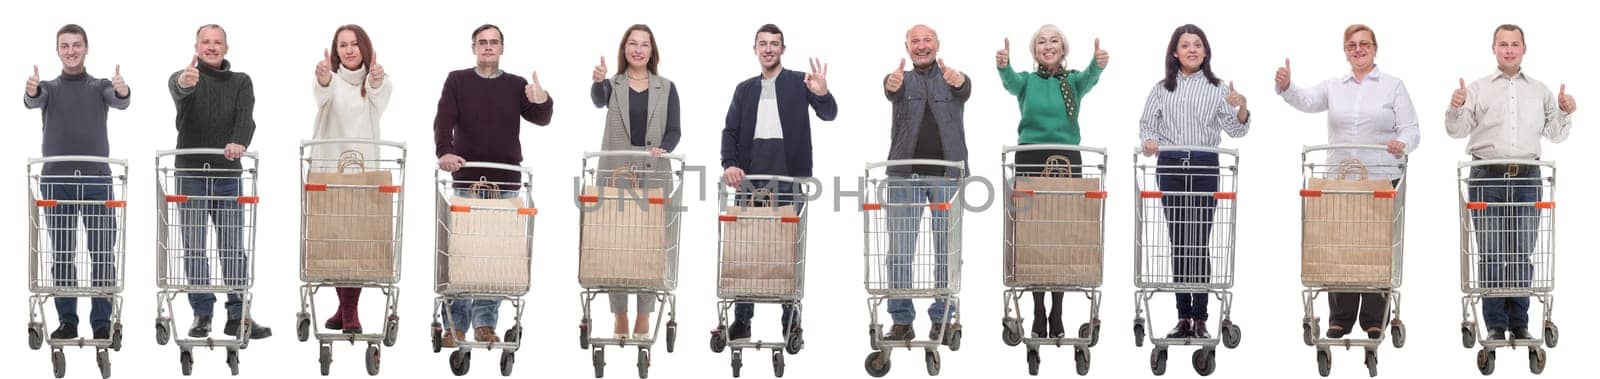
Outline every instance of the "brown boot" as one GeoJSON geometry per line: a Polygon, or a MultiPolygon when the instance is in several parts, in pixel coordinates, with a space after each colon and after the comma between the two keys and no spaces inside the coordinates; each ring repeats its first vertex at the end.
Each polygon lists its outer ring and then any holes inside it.
{"type": "Polygon", "coordinates": [[[474,329],[475,336],[475,340],[481,342],[501,342],[494,328],[490,327],[478,327],[474,329]]]}
{"type": "Polygon", "coordinates": [[[442,339],[441,348],[455,348],[458,346],[457,341],[465,341],[466,336],[464,331],[449,329],[444,329],[445,334],[442,339]]]}

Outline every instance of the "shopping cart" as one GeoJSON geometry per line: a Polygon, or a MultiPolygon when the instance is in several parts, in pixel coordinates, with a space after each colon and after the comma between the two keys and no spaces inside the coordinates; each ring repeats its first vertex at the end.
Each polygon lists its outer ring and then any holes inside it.
{"type": "Polygon", "coordinates": [[[1003,293],[1004,312],[1002,338],[1008,346],[1026,345],[1029,375],[1037,375],[1041,361],[1040,346],[1073,346],[1077,374],[1088,374],[1091,358],[1089,348],[1097,344],[1100,326],[1099,311],[1103,268],[1103,232],[1106,160],[1104,149],[1071,145],[1040,144],[1003,147],[1001,159],[1006,193],[1003,249],[1004,253],[1003,277],[1006,288],[1003,293]],[[1069,292],[1085,296],[1089,302],[1088,321],[1080,325],[1076,336],[1025,337],[1021,299],[1026,294],[1036,292],[1069,292]],[[1074,152],[1081,157],[1073,162],[1068,155],[1053,155],[1044,162],[1018,162],[1018,154],[1040,154],[1031,152],[1074,152]]]}
{"type": "Polygon", "coordinates": [[[1149,340],[1154,345],[1150,360],[1151,371],[1156,375],[1165,374],[1169,346],[1199,346],[1191,360],[1196,372],[1204,377],[1213,373],[1216,366],[1215,356],[1218,343],[1230,348],[1236,347],[1242,337],[1240,328],[1230,320],[1234,271],[1238,154],[1237,150],[1195,146],[1163,146],[1158,149],[1168,162],[1141,155],[1142,148],[1134,148],[1135,194],[1139,198],[1135,218],[1134,283],[1136,287],[1134,333],[1136,346],[1143,346],[1148,325],[1158,325],[1147,313],[1150,299],[1157,293],[1190,294],[1194,296],[1218,298],[1222,319],[1217,338],[1168,338],[1151,333],[1149,340]],[[1164,179],[1171,186],[1160,186],[1164,179]]]}
{"type": "Polygon", "coordinates": [[[1462,339],[1463,347],[1471,349],[1475,344],[1483,346],[1477,355],[1477,366],[1483,375],[1493,374],[1497,348],[1528,348],[1530,372],[1540,375],[1546,366],[1546,348],[1557,347],[1560,332],[1552,320],[1555,256],[1555,198],[1556,166],[1554,162],[1532,160],[1494,159],[1458,163],[1461,239],[1462,339]],[[1542,338],[1520,339],[1497,339],[1479,335],[1479,304],[1492,300],[1522,297],[1536,298],[1542,305],[1542,338]],[[1490,175],[1472,175],[1476,170],[1490,175]]]}
{"type": "Polygon", "coordinates": [[[710,338],[711,351],[718,353],[730,347],[733,376],[738,378],[742,365],[743,349],[770,349],[775,377],[782,377],[785,367],[783,352],[797,354],[804,345],[803,332],[797,329],[802,312],[801,302],[804,286],[807,213],[803,197],[810,193],[807,183],[795,177],[766,175],[747,175],[742,187],[721,186],[719,191],[718,242],[718,323],[710,338]],[[731,339],[729,311],[737,303],[774,304],[793,309],[787,325],[783,325],[784,339],[775,342],[747,339],[731,339]]]}
{"type": "Polygon", "coordinates": [[[302,141],[300,151],[302,173],[300,275],[302,282],[296,328],[298,339],[303,342],[314,336],[318,342],[320,371],[323,376],[329,375],[333,342],[364,342],[367,346],[365,359],[368,375],[377,375],[380,367],[380,344],[393,346],[398,328],[397,310],[400,280],[406,149],[404,143],[365,139],[326,139],[313,141],[302,141]],[[341,333],[337,330],[326,332],[312,320],[318,320],[314,299],[319,290],[330,288],[376,289],[385,296],[384,321],[376,333],[341,333]],[[339,153],[335,159],[319,152],[339,153]],[[364,156],[362,150],[379,154],[371,157],[364,156]]]}
{"type": "Polygon", "coordinates": [[[28,163],[29,193],[29,290],[32,294],[29,299],[28,345],[36,350],[47,344],[50,348],[54,376],[59,379],[65,375],[65,347],[92,347],[95,351],[101,377],[110,377],[109,349],[120,351],[122,336],[121,315],[126,219],[126,195],[127,161],[91,156],[56,156],[32,159],[28,163]],[[110,303],[110,334],[107,339],[84,338],[64,339],[49,338],[46,305],[56,298],[97,298],[110,303]],[[69,174],[46,173],[45,167],[54,165],[92,165],[109,167],[104,173],[92,172],[86,176],[81,169],[69,174]]]}
{"type": "MultiPolygon", "coordinates": [[[[1305,344],[1316,348],[1316,360],[1319,374],[1324,377],[1330,374],[1332,364],[1331,349],[1336,347],[1364,349],[1364,361],[1370,376],[1377,376],[1377,350],[1383,343],[1383,335],[1373,338],[1324,338],[1314,303],[1321,295],[1334,293],[1379,294],[1385,300],[1383,325],[1389,325],[1393,345],[1398,349],[1405,344],[1405,328],[1400,319],[1400,307],[1404,237],[1404,219],[1407,160],[1403,157],[1394,163],[1369,163],[1356,159],[1363,155],[1380,156],[1389,154],[1385,145],[1334,144],[1304,147],[1302,154],[1302,262],[1303,340],[1305,344]]],[[[1377,304],[1362,304],[1369,308],[1377,304]]]]}
{"type": "Polygon", "coordinates": [[[882,378],[891,368],[891,353],[896,348],[923,348],[926,368],[929,375],[938,375],[942,362],[938,349],[947,345],[952,352],[960,349],[960,322],[961,234],[964,198],[961,189],[966,175],[965,162],[921,159],[908,159],[868,163],[865,169],[862,205],[864,236],[864,284],[868,296],[870,346],[874,351],[867,356],[864,365],[869,375],[882,378]],[[883,338],[883,328],[879,320],[879,308],[889,299],[932,299],[945,302],[947,316],[943,321],[948,327],[939,328],[938,339],[891,341],[883,338]],[[912,167],[920,165],[958,171],[957,177],[905,177],[888,175],[891,167],[912,167]]]}
{"type": "Polygon", "coordinates": [[[667,352],[674,352],[677,327],[675,319],[677,275],[679,249],[684,159],[682,155],[668,154],[654,157],[647,151],[608,151],[584,153],[580,180],[581,192],[575,198],[579,211],[579,283],[584,288],[579,297],[583,313],[579,326],[580,348],[590,350],[595,377],[600,378],[604,373],[606,346],[637,347],[637,370],[640,378],[647,378],[652,346],[662,334],[661,322],[665,319],[665,338],[667,352]],[[592,304],[595,298],[601,295],[631,295],[653,300],[659,307],[649,338],[597,338],[592,336],[592,304]]]}
{"type": "Polygon", "coordinates": [[[192,373],[194,347],[225,349],[227,363],[232,374],[238,375],[239,351],[247,347],[253,324],[251,313],[257,209],[257,154],[247,151],[240,159],[241,169],[213,168],[206,164],[199,168],[177,168],[176,160],[185,157],[213,157],[223,155],[224,148],[190,148],[156,152],[156,201],[165,204],[157,209],[157,301],[156,340],[163,346],[171,339],[180,349],[179,361],[184,376],[192,373]],[[171,301],[181,294],[237,295],[241,298],[241,320],[237,336],[223,339],[182,337],[174,320],[176,310],[171,301]]]}
{"type": "Polygon", "coordinates": [[[453,375],[461,376],[469,372],[473,349],[501,350],[500,374],[510,377],[514,364],[516,351],[520,348],[522,332],[521,320],[525,307],[523,296],[529,291],[532,247],[537,211],[530,187],[533,182],[531,169],[515,165],[481,162],[466,162],[461,169],[482,171],[485,175],[475,180],[455,180],[449,172],[435,170],[436,208],[435,299],[430,333],[433,351],[439,353],[448,337],[457,347],[447,360],[453,375]],[[505,301],[514,307],[513,326],[507,329],[499,342],[472,341],[456,338],[455,333],[446,333],[445,324],[453,325],[456,316],[450,309],[450,303],[479,300],[505,301]],[[512,179],[488,180],[493,172],[512,179]]]}

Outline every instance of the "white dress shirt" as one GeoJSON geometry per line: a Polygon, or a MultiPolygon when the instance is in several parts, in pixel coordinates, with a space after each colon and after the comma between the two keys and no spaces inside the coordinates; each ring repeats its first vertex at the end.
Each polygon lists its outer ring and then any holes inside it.
{"type": "Polygon", "coordinates": [[[1226,132],[1230,137],[1239,138],[1248,133],[1249,123],[1240,123],[1237,117],[1239,109],[1228,104],[1225,99],[1229,91],[1226,86],[1210,83],[1201,71],[1189,75],[1177,73],[1175,91],[1167,91],[1159,81],[1150,91],[1140,123],[1140,140],[1156,140],[1161,147],[1178,145],[1216,147],[1221,141],[1220,132],[1226,132]]]}
{"type": "Polygon", "coordinates": [[[1546,85],[1520,72],[1514,75],[1497,72],[1468,84],[1467,99],[1462,107],[1448,109],[1446,113],[1446,126],[1448,134],[1453,138],[1471,137],[1467,147],[1467,153],[1482,159],[1538,159],[1541,155],[1540,136],[1557,144],[1567,138],[1571,125],[1570,115],[1560,110],[1557,99],[1546,85]]]}
{"type": "MultiPolygon", "coordinates": [[[[1392,76],[1382,73],[1375,67],[1359,83],[1353,73],[1326,80],[1309,89],[1292,85],[1279,95],[1291,106],[1305,113],[1328,112],[1328,144],[1386,145],[1391,141],[1398,140],[1406,144],[1406,152],[1413,151],[1420,143],[1418,120],[1413,104],[1402,81],[1392,76]]],[[[1335,164],[1353,159],[1367,165],[1372,176],[1393,179],[1399,178],[1398,159],[1387,151],[1364,150],[1335,150],[1327,152],[1327,164],[1335,164]]]]}

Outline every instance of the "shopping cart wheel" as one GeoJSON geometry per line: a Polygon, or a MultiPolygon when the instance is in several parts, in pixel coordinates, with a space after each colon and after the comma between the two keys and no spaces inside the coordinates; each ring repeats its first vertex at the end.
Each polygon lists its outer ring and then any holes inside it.
{"type": "Polygon", "coordinates": [[[166,345],[171,337],[170,332],[165,323],[161,321],[157,321],[155,327],[155,337],[158,345],[166,345]]]}
{"type": "Polygon", "coordinates": [[[1081,324],[1078,330],[1078,338],[1083,339],[1089,339],[1090,341],[1087,346],[1090,347],[1096,346],[1098,342],[1099,331],[1100,327],[1097,321],[1093,322],[1088,322],[1081,324]]]}
{"type": "Polygon", "coordinates": [[[31,350],[39,350],[43,345],[43,332],[39,329],[42,327],[37,327],[31,324],[28,328],[28,345],[31,350]]]}
{"type": "Polygon", "coordinates": [[[1544,370],[1547,358],[1546,353],[1543,349],[1536,347],[1529,349],[1529,364],[1530,372],[1536,375],[1541,374],[1544,370]]]}
{"type": "Polygon", "coordinates": [[[785,351],[791,355],[796,354],[802,350],[804,346],[803,330],[797,329],[791,331],[787,334],[786,339],[785,351]]]}
{"type": "Polygon", "coordinates": [[[1556,324],[1550,321],[1546,321],[1543,330],[1543,336],[1546,347],[1553,348],[1557,346],[1559,337],[1559,330],[1556,324]]]}
{"type": "Polygon", "coordinates": [[[187,376],[192,375],[193,365],[193,356],[192,351],[184,349],[180,353],[180,357],[179,357],[182,375],[187,376]]]}
{"type": "Polygon", "coordinates": [[[1133,332],[1135,339],[1134,343],[1136,347],[1143,347],[1146,331],[1145,324],[1143,319],[1136,319],[1133,326],[1133,332]]]}
{"type": "Polygon", "coordinates": [[[869,348],[874,350],[878,349],[882,337],[881,324],[873,324],[869,326],[869,348]]]}
{"type": "Polygon", "coordinates": [[[945,343],[951,351],[956,351],[960,350],[962,335],[963,334],[961,328],[957,328],[947,333],[945,343]]]}
{"type": "Polygon", "coordinates": [[[118,322],[113,324],[111,336],[110,349],[114,351],[119,351],[122,346],[123,332],[123,328],[122,323],[118,322]]]}
{"type": "Polygon", "coordinates": [[[1221,330],[1221,337],[1223,345],[1227,348],[1232,349],[1236,348],[1240,344],[1242,337],[1242,331],[1240,327],[1228,320],[1224,320],[1221,330]]]}
{"type": "Polygon", "coordinates": [[[387,320],[385,325],[383,341],[382,342],[385,347],[392,347],[397,342],[398,330],[398,316],[391,315],[387,320]]]}
{"type": "Polygon", "coordinates": [[[742,349],[738,348],[734,348],[730,353],[731,361],[732,376],[736,378],[740,377],[740,373],[743,365],[742,362],[742,349]]]}
{"type": "Polygon", "coordinates": [[[1197,374],[1201,376],[1209,376],[1216,370],[1215,352],[1214,348],[1206,347],[1195,351],[1192,355],[1192,364],[1197,374]]]}
{"type": "Polygon", "coordinates": [[[64,352],[59,349],[52,349],[51,360],[54,377],[58,379],[64,377],[66,370],[66,364],[64,352]]]}
{"type": "Polygon", "coordinates": [[[772,353],[772,363],[774,376],[779,378],[783,377],[785,369],[785,365],[783,352],[775,349],[772,353]]]}
{"type": "Polygon", "coordinates": [[[1331,372],[1331,354],[1329,350],[1319,348],[1316,352],[1316,361],[1318,374],[1323,377],[1328,377],[1331,372]]]}
{"type": "Polygon", "coordinates": [[[867,356],[865,362],[865,368],[868,374],[873,377],[883,377],[891,370],[891,361],[880,351],[874,351],[867,356]]]}
{"type": "Polygon", "coordinates": [[[442,325],[438,322],[432,323],[430,332],[432,349],[435,354],[442,350],[443,334],[442,325]]]}
{"type": "Polygon", "coordinates": [[[640,379],[648,379],[648,372],[650,365],[650,351],[642,347],[638,349],[637,358],[637,366],[640,379]]]}
{"type": "Polygon", "coordinates": [[[1390,332],[1392,345],[1396,348],[1403,348],[1406,340],[1406,329],[1403,323],[1396,321],[1390,328],[1390,332]]]}
{"type": "MultiPolygon", "coordinates": [[[[229,368],[231,376],[237,376],[239,373],[239,350],[235,348],[229,348],[226,353],[225,362],[229,368]]],[[[247,331],[250,329],[241,329],[247,331]]]]}
{"type": "Polygon", "coordinates": [[[937,376],[941,369],[941,361],[939,353],[935,351],[925,351],[925,365],[929,376],[937,376]]]}
{"type": "Polygon", "coordinates": [[[677,322],[674,320],[668,322],[665,328],[666,348],[667,352],[670,353],[674,352],[675,348],[675,343],[677,332],[677,322]]]}
{"type": "Polygon", "coordinates": [[[369,376],[376,376],[379,374],[381,366],[381,353],[378,346],[369,344],[366,353],[365,359],[366,369],[369,376]]]}
{"type": "Polygon", "coordinates": [[[1302,323],[1302,335],[1303,343],[1307,346],[1315,346],[1316,337],[1319,329],[1313,321],[1307,321],[1302,323]]]}
{"type": "Polygon", "coordinates": [[[1008,346],[1016,346],[1021,342],[1022,338],[1021,321],[1012,317],[1007,317],[1002,319],[1002,341],[1008,346]]]}
{"type": "Polygon", "coordinates": [[[1167,349],[1163,347],[1159,347],[1152,350],[1150,361],[1151,370],[1153,375],[1160,376],[1166,372],[1168,355],[1167,349]]]}
{"type": "Polygon", "coordinates": [[[589,349],[589,334],[591,322],[590,318],[584,318],[580,321],[579,330],[579,343],[581,349],[589,349]]]}
{"type": "Polygon", "coordinates": [[[1462,340],[1461,340],[1463,348],[1473,348],[1477,340],[1475,328],[1476,329],[1475,325],[1468,323],[1464,323],[1461,329],[1462,340]]]}
{"type": "Polygon", "coordinates": [[[471,354],[469,350],[457,350],[452,352],[448,360],[451,371],[455,376],[464,376],[470,371],[471,354]]]}
{"type": "Polygon", "coordinates": [[[1495,351],[1485,348],[1479,351],[1477,355],[1477,366],[1481,374],[1486,376],[1494,373],[1496,356],[1495,351]]]}
{"type": "Polygon", "coordinates": [[[710,339],[709,343],[711,351],[714,353],[721,353],[726,348],[727,342],[723,336],[727,334],[727,327],[723,325],[719,325],[716,330],[711,331],[710,339]]]}
{"type": "Polygon", "coordinates": [[[318,360],[320,369],[320,374],[323,376],[329,376],[332,359],[332,351],[330,345],[321,345],[319,349],[319,356],[318,360]]]}
{"type": "Polygon", "coordinates": [[[515,361],[515,353],[510,351],[505,351],[503,350],[501,355],[500,364],[500,374],[507,377],[511,376],[515,361]]]}
{"type": "Polygon", "coordinates": [[[1376,377],[1378,374],[1378,360],[1376,350],[1367,350],[1365,353],[1364,361],[1370,377],[1376,377]]]}
{"type": "Polygon", "coordinates": [[[1041,362],[1040,354],[1038,348],[1030,346],[1027,350],[1026,356],[1026,360],[1028,367],[1028,373],[1032,376],[1037,376],[1038,374],[1041,362]]]}
{"type": "Polygon", "coordinates": [[[518,324],[508,329],[504,334],[502,340],[508,343],[514,343],[519,341],[522,334],[522,327],[518,324]]]}
{"type": "Polygon", "coordinates": [[[297,313],[296,330],[296,336],[299,341],[304,342],[309,339],[311,332],[311,321],[308,314],[304,312],[297,313]]]}
{"type": "Polygon", "coordinates": [[[594,368],[594,372],[595,378],[602,378],[604,374],[604,368],[605,364],[604,351],[603,347],[599,347],[591,350],[592,364],[594,368]]]}
{"type": "Polygon", "coordinates": [[[1081,376],[1087,375],[1090,370],[1091,357],[1088,348],[1074,348],[1074,360],[1077,374],[1081,376]]]}
{"type": "Polygon", "coordinates": [[[111,375],[111,364],[109,356],[109,351],[100,348],[96,353],[97,366],[103,379],[109,379],[111,375]]]}

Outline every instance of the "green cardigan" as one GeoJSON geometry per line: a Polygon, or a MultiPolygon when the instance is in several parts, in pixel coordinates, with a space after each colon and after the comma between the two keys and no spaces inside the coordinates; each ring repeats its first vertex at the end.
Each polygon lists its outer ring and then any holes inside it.
{"type": "MultiPolygon", "coordinates": [[[[1009,65],[997,69],[1002,83],[1007,91],[1018,98],[1019,108],[1021,115],[1018,127],[1018,144],[1064,144],[1077,145],[1080,141],[1079,125],[1077,115],[1069,118],[1066,111],[1058,79],[1042,77],[1030,72],[1016,72],[1009,65]]],[[[1073,90],[1075,101],[1081,114],[1083,96],[1097,83],[1103,69],[1091,60],[1087,69],[1067,74],[1066,79],[1073,90]]]]}

